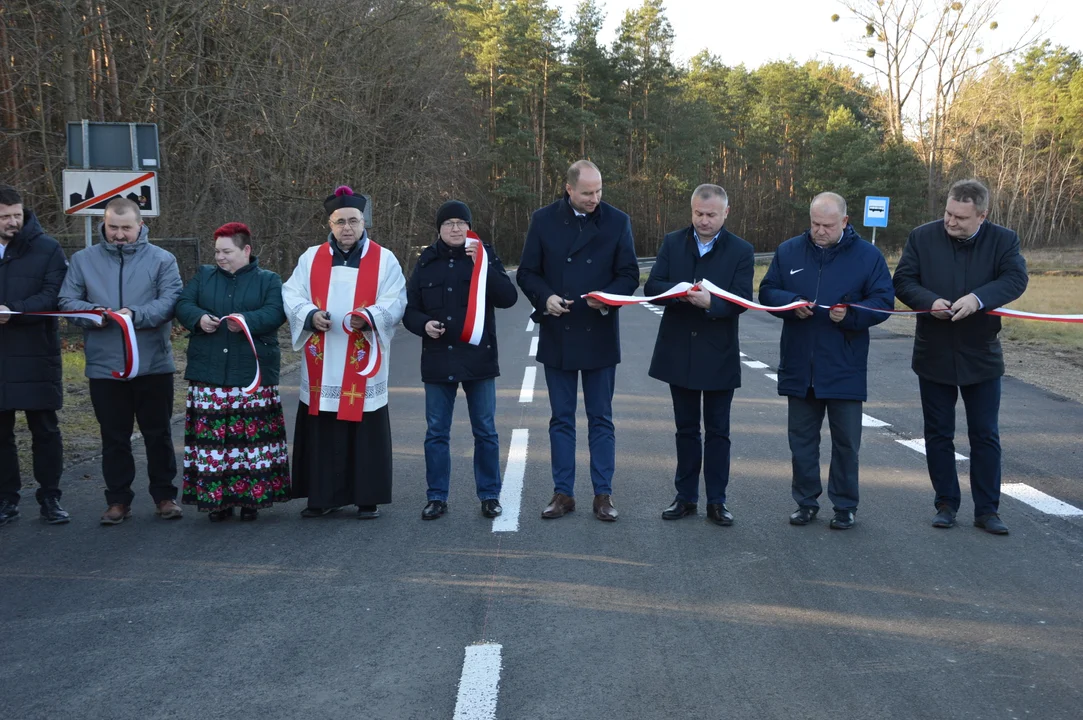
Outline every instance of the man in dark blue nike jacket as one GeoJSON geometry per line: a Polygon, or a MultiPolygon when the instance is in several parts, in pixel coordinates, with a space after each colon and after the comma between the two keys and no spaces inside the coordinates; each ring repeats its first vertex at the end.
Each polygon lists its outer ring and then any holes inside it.
{"type": "Polygon", "coordinates": [[[759,302],[778,307],[802,298],[814,302],[815,306],[775,314],[783,319],[778,377],[778,394],[788,397],[788,435],[792,458],[792,494],[799,507],[789,518],[792,525],[805,525],[815,518],[822,489],[819,462],[820,433],[825,413],[828,417],[832,443],[828,490],[835,514],[829,526],[835,529],[850,529],[854,524],[858,501],[858,459],[862,426],[862,404],[867,398],[867,365],[870,327],[887,320],[888,314],[846,305],[853,304],[888,310],[894,307],[894,292],[890,274],[881,252],[858,235],[848,221],[845,199],[834,193],[820,193],[810,204],[810,230],[781,244],[759,289],[759,302]]]}

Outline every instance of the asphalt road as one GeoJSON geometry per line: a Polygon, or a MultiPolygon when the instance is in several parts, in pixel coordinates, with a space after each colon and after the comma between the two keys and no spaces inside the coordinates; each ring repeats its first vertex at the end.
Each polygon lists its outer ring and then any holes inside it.
{"type": "MultiPolygon", "coordinates": [[[[966,492],[959,526],[948,531],[931,529],[932,497],[922,455],[896,440],[921,438],[916,380],[909,369],[910,339],[874,329],[868,413],[891,427],[865,429],[862,451],[862,503],[854,531],[830,531],[825,517],[805,528],[792,527],[784,406],[767,368],[747,368],[733,409],[733,460],[729,499],[737,524],[719,529],[700,517],[665,523],[658,514],[672,500],[673,431],[668,389],[646,375],[659,317],[637,304],[621,310],[624,361],[618,368],[615,405],[618,451],[614,498],[622,517],[613,525],[592,518],[583,411],[579,463],[580,510],[558,521],[538,517],[551,493],[544,380],[539,370],[532,402],[520,402],[525,368],[534,366],[526,302],[498,315],[503,376],[498,380],[498,419],[504,463],[514,428],[529,433],[518,531],[495,532],[473,496],[468,419],[461,398],[452,439],[454,457],[449,516],[424,523],[423,394],[418,371],[419,339],[401,330],[392,348],[391,418],[395,443],[395,501],[378,521],[360,522],[349,513],[303,521],[298,501],[262,513],[258,522],[212,524],[189,508],[180,523],[157,520],[142,479],[131,522],[99,528],[102,481],[94,463],[68,469],[63,502],[76,519],[66,527],[39,524],[31,497],[23,498],[24,518],[0,530],[0,717],[5,718],[623,718],[1079,718],[1083,711],[1083,518],[1053,516],[1007,496],[1001,506],[1012,535],[993,537],[968,525],[972,508],[966,492]],[[463,660],[468,650],[499,655],[499,664],[463,660]]],[[[1022,483],[1083,508],[1079,440],[1083,435],[1083,406],[1008,378],[1001,413],[1006,483],[1022,483]]],[[[750,312],[742,318],[742,347],[749,360],[775,366],[780,321],[750,312]]],[[[297,395],[295,372],[282,382],[291,426],[297,395]]],[[[959,453],[968,455],[963,417],[959,453]]]]}

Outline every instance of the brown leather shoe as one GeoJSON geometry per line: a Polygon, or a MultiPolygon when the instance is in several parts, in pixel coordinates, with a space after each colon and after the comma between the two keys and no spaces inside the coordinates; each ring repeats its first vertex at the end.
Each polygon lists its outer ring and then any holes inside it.
{"type": "Polygon", "coordinates": [[[611,500],[611,496],[607,494],[594,496],[593,511],[596,518],[603,521],[617,521],[618,513],[611,500]]]}
{"type": "Polygon", "coordinates": [[[555,493],[552,498],[549,504],[542,513],[542,518],[547,519],[552,519],[559,518],[566,514],[575,510],[575,502],[574,498],[561,493],[555,493]]]}
{"type": "Polygon", "coordinates": [[[131,513],[130,506],[122,504],[110,504],[105,512],[100,519],[100,525],[116,525],[131,517],[131,513]]]}
{"type": "Polygon", "coordinates": [[[172,499],[168,499],[157,503],[155,514],[164,519],[180,519],[183,514],[182,508],[172,499]]]}

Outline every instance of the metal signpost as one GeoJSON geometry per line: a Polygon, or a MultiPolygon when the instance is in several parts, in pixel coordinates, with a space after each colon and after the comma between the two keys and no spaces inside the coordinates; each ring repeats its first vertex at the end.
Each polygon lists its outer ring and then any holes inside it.
{"type": "Polygon", "coordinates": [[[160,215],[157,174],[160,163],[157,125],[148,123],[103,123],[85,121],[69,122],[67,128],[68,168],[64,170],[63,210],[66,215],[85,217],[85,241],[87,248],[93,244],[93,217],[104,215],[104,207],[115,197],[125,197],[137,203],[143,216],[156,217],[160,215]]]}
{"type": "Polygon", "coordinates": [[[881,227],[886,228],[888,225],[888,221],[890,198],[886,197],[872,196],[866,196],[865,200],[864,217],[864,226],[873,228],[871,243],[875,246],[876,229],[881,227]]]}

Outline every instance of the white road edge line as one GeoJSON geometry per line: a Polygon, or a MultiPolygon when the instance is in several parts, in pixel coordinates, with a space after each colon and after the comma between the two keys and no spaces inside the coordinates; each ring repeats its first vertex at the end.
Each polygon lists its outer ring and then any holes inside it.
{"type": "MultiPolygon", "coordinates": [[[[924,455],[926,454],[925,442],[924,438],[920,438],[912,440],[908,440],[899,438],[895,438],[896,442],[897,442],[924,455]]],[[[968,458],[956,452],[955,457],[956,461],[967,460],[968,458]]]]}
{"type": "Polygon", "coordinates": [[[1002,493],[1010,496],[1047,514],[1064,517],[1083,516],[1083,510],[1044,493],[1024,483],[1008,483],[1001,486],[1002,493]]]}
{"type": "Polygon", "coordinates": [[[748,367],[754,369],[765,369],[771,367],[766,364],[759,361],[751,360],[752,361],[745,360],[740,361],[748,367]]]}
{"type": "Polygon", "coordinates": [[[537,369],[537,365],[530,365],[525,368],[523,381],[519,399],[519,403],[529,403],[533,401],[534,388],[536,380],[537,369]]]}
{"type": "Polygon", "coordinates": [[[463,668],[460,680],[453,720],[490,720],[495,719],[501,666],[501,656],[502,646],[498,644],[481,644],[466,647],[463,668]]]}
{"type": "Polygon", "coordinates": [[[528,449],[529,433],[528,429],[513,429],[502,486],[500,501],[503,511],[501,515],[494,519],[492,532],[517,532],[519,528],[519,521],[528,449]]]}
{"type": "Polygon", "coordinates": [[[870,416],[866,414],[862,414],[862,426],[875,428],[882,427],[890,427],[891,424],[870,416]]]}
{"type": "Polygon", "coordinates": [[[526,332],[533,332],[536,326],[533,320],[528,318],[528,324],[527,322],[526,332]]]}
{"type": "Polygon", "coordinates": [[[533,336],[531,340],[528,356],[531,357],[536,357],[538,348],[539,336],[533,336]]]}

